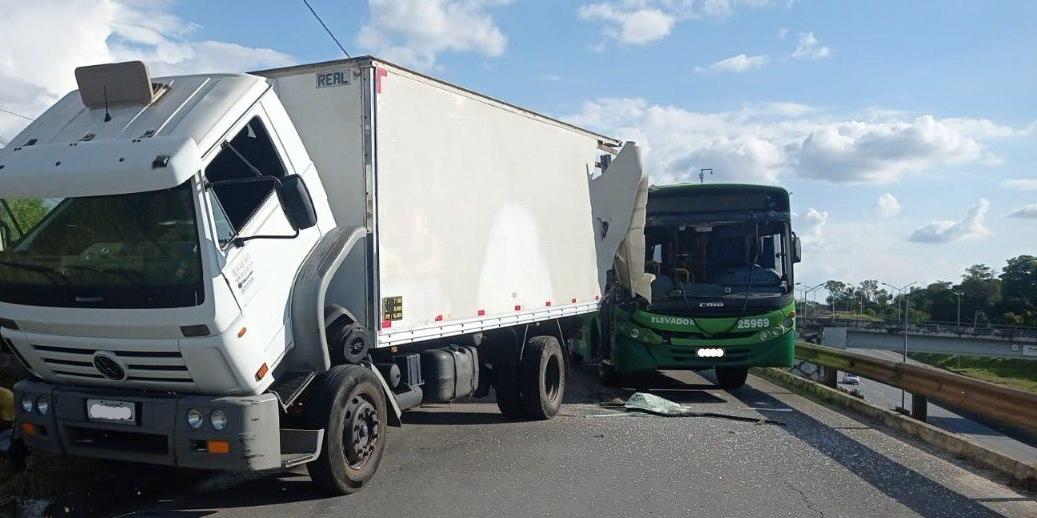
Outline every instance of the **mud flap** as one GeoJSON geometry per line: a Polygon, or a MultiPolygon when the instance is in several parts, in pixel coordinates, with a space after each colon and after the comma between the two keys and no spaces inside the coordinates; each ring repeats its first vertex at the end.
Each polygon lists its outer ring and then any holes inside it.
{"type": "Polygon", "coordinates": [[[389,426],[402,427],[402,411],[394,396],[392,391],[388,384],[378,369],[368,362],[364,362],[363,365],[375,374],[378,380],[386,397],[389,406],[392,411],[388,415],[389,426]]]}

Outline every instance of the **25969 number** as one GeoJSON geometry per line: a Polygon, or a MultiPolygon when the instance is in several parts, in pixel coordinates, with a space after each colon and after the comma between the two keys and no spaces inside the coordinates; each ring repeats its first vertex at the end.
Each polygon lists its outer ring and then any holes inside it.
{"type": "Polygon", "coordinates": [[[737,325],[737,329],[753,329],[764,328],[769,327],[769,320],[765,318],[754,318],[750,319],[743,319],[739,321],[737,325]]]}

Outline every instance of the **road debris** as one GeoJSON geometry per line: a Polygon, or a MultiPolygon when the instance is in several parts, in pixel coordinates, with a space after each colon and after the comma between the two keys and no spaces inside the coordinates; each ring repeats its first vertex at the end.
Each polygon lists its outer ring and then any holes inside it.
{"type": "MultiPolygon", "coordinates": [[[[605,408],[622,408],[629,413],[634,412],[666,417],[698,417],[724,419],[754,423],[758,425],[768,424],[780,426],[785,426],[784,422],[762,417],[745,416],[712,412],[703,412],[691,410],[683,405],[650,393],[636,392],[625,401],[618,398],[598,405],[605,408]]],[[[590,417],[620,416],[630,414],[604,414],[590,417]]]]}

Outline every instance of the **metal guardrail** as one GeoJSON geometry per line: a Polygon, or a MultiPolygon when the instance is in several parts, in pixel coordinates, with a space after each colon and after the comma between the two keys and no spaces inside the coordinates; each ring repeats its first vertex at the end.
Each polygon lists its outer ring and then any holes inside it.
{"type": "MultiPolygon", "coordinates": [[[[908,334],[937,334],[1001,339],[1008,340],[1019,338],[1030,338],[1037,339],[1037,328],[1024,326],[960,325],[953,322],[927,321],[908,324],[908,334]]],[[[903,333],[903,325],[895,322],[873,321],[856,319],[806,318],[800,317],[796,323],[802,327],[843,327],[883,331],[894,334],[903,333]]]]}
{"type": "Polygon", "coordinates": [[[1037,394],[971,378],[932,367],[887,360],[838,349],[799,342],[796,346],[796,358],[861,376],[902,389],[908,392],[991,420],[1011,428],[1016,428],[1037,436],[1037,394]]]}

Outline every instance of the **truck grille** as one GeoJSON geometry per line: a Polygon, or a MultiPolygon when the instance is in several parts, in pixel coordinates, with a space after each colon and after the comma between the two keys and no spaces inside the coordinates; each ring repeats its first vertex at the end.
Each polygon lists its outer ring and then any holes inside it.
{"type": "MultiPolygon", "coordinates": [[[[107,350],[118,358],[126,367],[126,381],[136,382],[170,384],[193,384],[193,380],[188,371],[180,352],[175,350],[156,351],[152,350],[107,350]]],[[[31,344],[34,351],[55,375],[70,381],[111,381],[100,373],[94,365],[93,360],[94,353],[101,349],[31,344]]]]}

